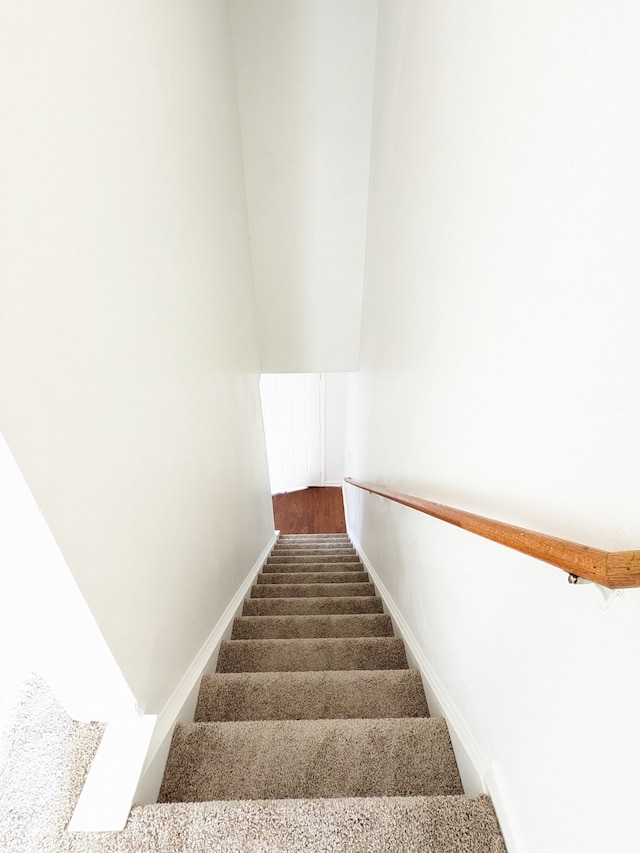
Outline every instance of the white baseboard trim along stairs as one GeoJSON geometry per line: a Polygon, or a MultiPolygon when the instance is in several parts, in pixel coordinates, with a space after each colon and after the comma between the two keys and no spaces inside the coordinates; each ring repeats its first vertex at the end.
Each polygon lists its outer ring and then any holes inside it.
{"type": "Polygon", "coordinates": [[[510,853],[528,853],[528,849],[519,827],[519,823],[509,797],[498,762],[490,761],[472,733],[470,728],[435,669],[424,653],[407,623],[355,535],[350,531],[349,536],[383,603],[384,609],[391,618],[396,636],[401,637],[404,643],[409,665],[420,672],[429,707],[446,719],[463,785],[466,792],[487,793],[491,798],[493,806],[498,818],[504,842],[510,853]]]}
{"type": "Polygon", "coordinates": [[[133,803],[149,804],[156,801],[174,726],[177,721],[192,719],[201,676],[210,666],[214,666],[221,642],[230,636],[234,618],[240,613],[257,575],[263,567],[277,540],[277,531],[254,564],[245,581],[238,590],[158,715],[134,715],[108,724],[69,825],[70,832],[111,832],[123,830],[133,803]]]}
{"type": "MultiPolygon", "coordinates": [[[[489,796],[481,790],[465,794],[445,717],[430,715],[421,672],[413,665],[417,656],[393,630],[403,623],[392,602],[383,602],[373,582],[375,574],[344,535],[281,536],[259,574],[253,572],[227,611],[228,625],[220,623],[156,724],[141,791],[153,800],[163,770],[158,802],[134,806],[121,832],[74,834],[70,852],[97,853],[240,851],[331,851],[451,853],[504,853],[507,848],[489,796]],[[180,718],[170,740],[170,717],[180,718]],[[216,671],[205,665],[209,651],[216,671]]],[[[473,740],[468,737],[464,748],[473,751],[473,740]]]]}

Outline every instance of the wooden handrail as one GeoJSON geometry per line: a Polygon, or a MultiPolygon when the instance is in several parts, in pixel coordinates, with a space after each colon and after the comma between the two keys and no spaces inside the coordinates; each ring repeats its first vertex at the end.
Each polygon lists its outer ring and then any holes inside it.
{"type": "Polygon", "coordinates": [[[367,483],[359,482],[348,477],[344,480],[351,485],[401,504],[556,566],[569,573],[611,589],[627,588],[640,586],[640,551],[628,551],[610,552],[525,529],[402,493],[367,483]]]}

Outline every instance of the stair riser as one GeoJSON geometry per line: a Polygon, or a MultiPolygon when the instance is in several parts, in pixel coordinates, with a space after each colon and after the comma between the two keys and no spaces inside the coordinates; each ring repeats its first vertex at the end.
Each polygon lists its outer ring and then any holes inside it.
{"type": "Polygon", "coordinates": [[[353,547],[353,545],[348,538],[321,539],[319,540],[312,536],[307,536],[302,535],[292,539],[286,539],[280,538],[275,546],[298,547],[340,547],[344,546],[353,547]]]}
{"type": "Polygon", "coordinates": [[[363,563],[354,561],[350,563],[337,563],[333,562],[317,563],[295,563],[297,562],[273,564],[268,562],[263,568],[263,574],[291,572],[344,572],[354,572],[363,571],[363,563]]]}
{"type": "Polygon", "coordinates": [[[218,658],[217,672],[282,672],[340,670],[407,669],[408,665],[402,641],[393,637],[379,638],[325,639],[235,640],[222,642],[218,658]]]}
{"type": "MultiPolygon", "coordinates": [[[[507,853],[490,798],[486,795],[429,797],[391,797],[214,801],[180,804],[176,803],[134,806],[125,831],[117,836],[113,833],[110,838],[124,836],[128,841],[114,842],[119,853],[126,851],[162,853],[290,853],[451,853],[507,853]],[[174,830],[176,838],[171,831],[177,820],[182,830],[174,830]]],[[[80,846],[72,849],[78,853],[108,853],[98,840],[95,846],[86,841],[87,836],[80,836],[80,846]]],[[[116,847],[108,846],[109,853],[115,853],[116,847]]]]}
{"type": "Polygon", "coordinates": [[[315,548],[332,547],[355,547],[348,537],[329,539],[318,539],[312,536],[307,537],[294,540],[288,540],[282,537],[275,543],[275,547],[311,547],[315,548]]]}
{"type": "Polygon", "coordinates": [[[284,562],[300,560],[303,562],[308,560],[320,562],[357,562],[359,559],[359,554],[350,550],[345,550],[341,552],[331,551],[321,551],[317,550],[311,551],[304,550],[283,552],[276,550],[271,553],[269,559],[284,562]]]}
{"type": "Polygon", "coordinates": [[[357,555],[357,553],[353,547],[347,545],[335,547],[313,547],[276,545],[271,553],[275,555],[280,555],[284,556],[292,554],[309,555],[318,554],[357,555]]]}
{"type": "Polygon", "coordinates": [[[445,724],[441,718],[414,720],[339,720],[283,721],[252,723],[193,723],[176,727],[159,801],[314,797],[420,796],[461,794],[462,790],[445,724]]]}
{"type": "Polygon", "coordinates": [[[308,584],[273,584],[265,583],[252,586],[251,598],[281,597],[285,598],[296,597],[340,597],[375,596],[374,584],[370,583],[308,584]]]}
{"type": "Polygon", "coordinates": [[[288,555],[272,554],[267,561],[272,564],[279,564],[298,563],[302,564],[307,563],[360,563],[358,556],[354,554],[339,555],[333,554],[308,554],[298,555],[294,554],[288,555]]]}
{"type": "Polygon", "coordinates": [[[279,615],[314,615],[358,613],[383,613],[381,598],[375,596],[359,597],[352,597],[344,596],[338,598],[324,597],[277,598],[246,599],[241,615],[248,616],[279,615]]]}
{"type": "Polygon", "coordinates": [[[354,547],[353,543],[348,539],[328,540],[318,540],[312,539],[301,541],[289,541],[281,539],[275,543],[275,547],[310,547],[314,548],[333,547],[337,548],[346,547],[354,547]]]}
{"type": "Polygon", "coordinates": [[[336,671],[273,673],[240,673],[208,675],[203,677],[195,717],[195,721],[237,721],[291,719],[395,718],[428,716],[428,708],[419,673],[414,670],[388,670],[383,672],[369,671],[336,671]]]}
{"type": "Polygon", "coordinates": [[[350,541],[349,537],[347,533],[337,533],[281,533],[279,537],[278,541],[290,541],[309,540],[321,542],[331,540],[350,541]]]}
{"type": "Polygon", "coordinates": [[[231,639],[271,639],[368,637],[393,636],[393,628],[390,617],[383,615],[333,615],[329,616],[276,616],[240,617],[235,619],[231,639]]]}
{"type": "Polygon", "coordinates": [[[369,577],[367,573],[363,571],[359,572],[355,571],[347,572],[322,572],[318,573],[308,572],[297,573],[292,571],[283,573],[275,573],[273,572],[261,574],[256,578],[259,585],[270,584],[311,584],[320,583],[324,584],[351,583],[369,583],[369,577]]]}

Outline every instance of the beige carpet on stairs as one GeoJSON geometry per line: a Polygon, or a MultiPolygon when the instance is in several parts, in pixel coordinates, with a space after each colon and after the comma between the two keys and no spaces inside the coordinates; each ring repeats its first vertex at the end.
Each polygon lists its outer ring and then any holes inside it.
{"type": "MultiPolygon", "coordinates": [[[[363,581],[357,594],[306,593],[289,596],[287,590],[332,584],[271,584],[264,580],[255,586],[231,638],[221,649],[218,673],[203,678],[194,724],[176,726],[159,804],[134,807],[123,833],[71,834],[64,832],[102,732],[102,726],[71,723],[39,679],[28,683],[5,741],[5,755],[0,771],[0,849],[5,853],[285,853],[341,851],[348,853],[506,853],[489,797],[463,795],[444,720],[429,717],[419,673],[408,668],[401,641],[391,636],[391,627],[370,583],[363,581]],[[272,586],[286,594],[254,598],[257,589],[272,586]],[[222,672],[228,660],[245,669],[222,672]],[[271,669],[257,672],[268,659],[271,669]]],[[[282,537],[275,553],[289,556],[292,550],[313,551],[314,563],[277,562],[278,571],[321,573],[316,560],[332,560],[331,550],[351,548],[346,537],[282,537]]]]}
{"type": "Polygon", "coordinates": [[[365,596],[370,597],[375,595],[373,583],[343,581],[338,583],[334,583],[326,582],[307,583],[273,584],[265,583],[254,586],[252,592],[252,597],[256,598],[307,597],[352,597],[365,596]]]}
{"type": "Polygon", "coordinates": [[[195,714],[196,722],[294,719],[322,719],[428,717],[427,705],[419,674],[416,670],[372,671],[345,671],[230,673],[204,677],[195,714]]]}
{"type": "Polygon", "coordinates": [[[402,641],[394,637],[334,638],[323,637],[312,639],[235,640],[223,643],[220,651],[218,667],[220,672],[331,670],[338,669],[358,670],[375,669],[398,669],[407,667],[406,657],[402,641]]]}
{"type": "Polygon", "coordinates": [[[308,615],[360,613],[382,613],[382,603],[380,597],[373,596],[351,597],[347,596],[335,597],[309,597],[289,599],[283,598],[273,598],[269,600],[259,599],[249,599],[245,602],[244,615],[308,615]]]}
{"type": "Polygon", "coordinates": [[[327,637],[338,638],[380,636],[389,636],[391,629],[390,617],[383,614],[333,614],[331,615],[311,615],[307,616],[293,615],[285,616],[281,615],[256,617],[247,616],[236,618],[231,639],[307,639],[327,637]]]}
{"type": "Polygon", "coordinates": [[[174,739],[163,785],[163,799],[170,801],[229,799],[260,799],[459,794],[462,788],[444,719],[423,717],[395,719],[339,719],[193,723],[179,726],[174,739]]]}
{"type": "MultiPolygon", "coordinates": [[[[359,832],[349,837],[318,826],[318,835],[306,840],[304,850],[334,850],[496,851],[505,849],[489,799],[464,796],[445,720],[429,717],[419,673],[409,670],[402,640],[396,638],[368,576],[346,536],[282,536],[253,588],[242,614],[234,623],[231,639],[221,644],[216,674],[203,677],[194,723],[176,726],[159,800],[167,803],[237,801],[270,803],[283,814],[318,808],[327,818],[350,815],[359,832]]],[[[299,849],[292,839],[282,850],[299,849]]],[[[300,839],[306,834],[306,827],[299,826],[300,839]]]]}

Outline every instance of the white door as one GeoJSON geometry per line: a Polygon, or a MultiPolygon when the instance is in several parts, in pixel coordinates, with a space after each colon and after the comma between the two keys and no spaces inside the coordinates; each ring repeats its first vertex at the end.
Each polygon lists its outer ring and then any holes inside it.
{"type": "Polygon", "coordinates": [[[266,442],[272,494],[276,494],[322,484],[321,373],[307,374],[263,374],[260,383],[266,442]]]}

